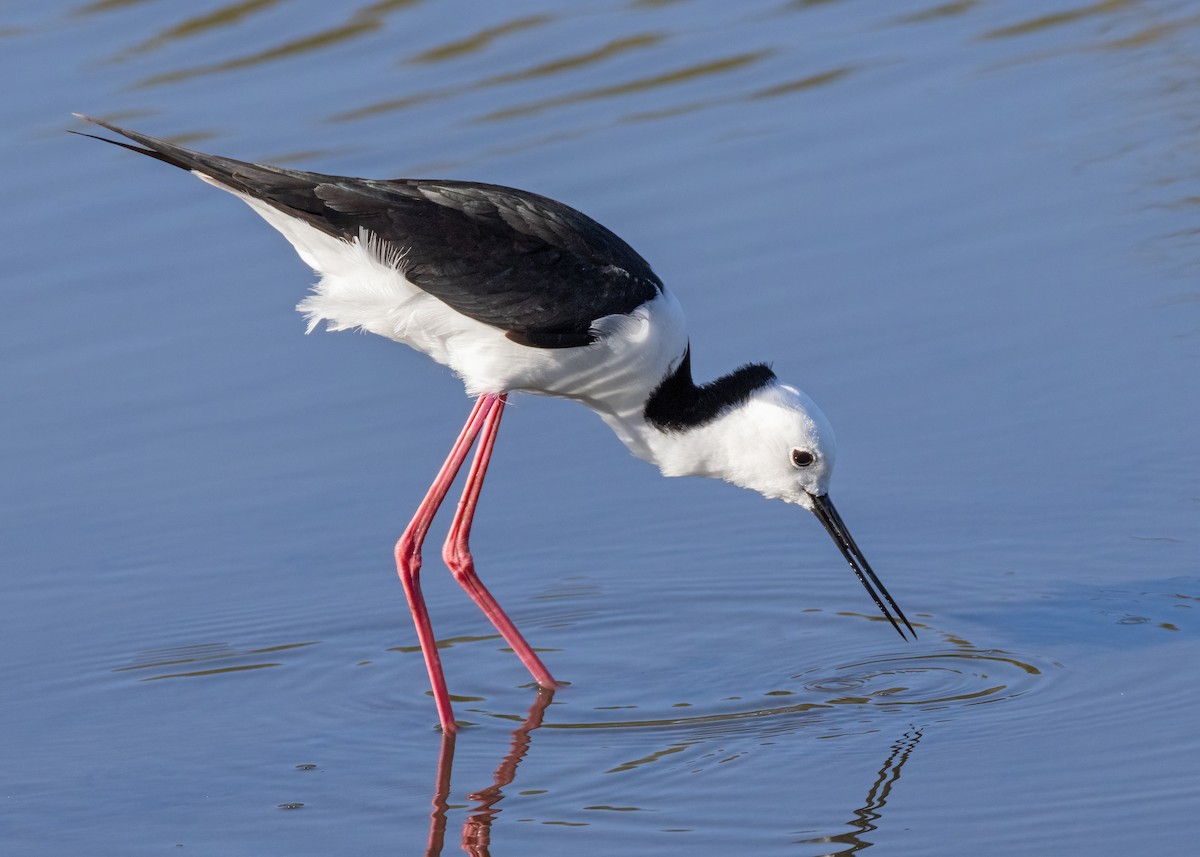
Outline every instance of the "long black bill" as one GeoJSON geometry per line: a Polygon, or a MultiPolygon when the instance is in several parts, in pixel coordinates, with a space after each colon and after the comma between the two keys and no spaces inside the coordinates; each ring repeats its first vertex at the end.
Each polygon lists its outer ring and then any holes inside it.
{"type": "Polygon", "coordinates": [[[827,493],[820,496],[812,495],[814,513],[833,539],[878,608],[902,637],[908,639],[897,621],[897,616],[916,640],[916,633],[903,613],[872,569],[854,540],[829,497],[827,493]]]}

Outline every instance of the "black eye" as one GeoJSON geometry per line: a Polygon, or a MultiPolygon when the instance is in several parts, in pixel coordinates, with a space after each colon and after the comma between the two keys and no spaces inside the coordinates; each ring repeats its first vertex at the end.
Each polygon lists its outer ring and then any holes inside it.
{"type": "Polygon", "coordinates": [[[791,454],[792,462],[796,467],[807,467],[814,463],[816,459],[815,455],[805,450],[798,449],[794,449],[791,454]]]}

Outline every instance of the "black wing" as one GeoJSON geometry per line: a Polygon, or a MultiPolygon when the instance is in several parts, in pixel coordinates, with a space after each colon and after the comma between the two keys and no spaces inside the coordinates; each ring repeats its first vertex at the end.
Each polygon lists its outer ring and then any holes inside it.
{"type": "Polygon", "coordinates": [[[239,192],[252,196],[333,236],[353,241],[365,229],[403,255],[401,268],[412,283],[466,316],[506,331],[511,339],[535,347],[573,347],[593,342],[590,326],[600,317],[628,313],[662,292],[662,283],[642,257],[613,232],[573,208],[543,196],[503,186],[447,180],[366,180],[260,165],[197,152],[96,120],[89,120],[142,145],[138,146],[100,138],[184,169],[198,171],[239,192]]]}

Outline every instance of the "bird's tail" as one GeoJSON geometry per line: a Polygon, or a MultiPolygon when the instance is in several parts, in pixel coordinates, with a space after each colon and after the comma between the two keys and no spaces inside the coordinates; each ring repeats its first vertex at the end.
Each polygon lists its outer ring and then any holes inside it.
{"type": "Polygon", "coordinates": [[[312,187],[329,177],[318,174],[247,162],[199,152],[97,119],[76,113],[76,117],[100,126],[129,139],[138,145],[82,132],[70,132],[122,147],[205,177],[228,189],[266,200],[282,208],[299,201],[289,197],[311,195],[312,187]]]}

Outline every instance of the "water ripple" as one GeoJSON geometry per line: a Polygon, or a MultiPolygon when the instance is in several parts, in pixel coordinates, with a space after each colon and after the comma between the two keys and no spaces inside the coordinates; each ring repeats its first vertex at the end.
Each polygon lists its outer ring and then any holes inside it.
{"type": "MultiPolygon", "coordinates": [[[[913,653],[886,652],[872,657],[815,665],[778,687],[763,691],[760,696],[724,696],[710,703],[678,702],[668,705],[669,710],[643,717],[613,717],[614,710],[642,709],[643,705],[595,706],[585,715],[570,700],[570,692],[560,694],[543,729],[712,728],[722,732],[737,724],[753,723],[757,729],[765,719],[815,723],[839,731],[839,724],[853,724],[857,729],[875,717],[897,713],[928,712],[1013,701],[1032,692],[1046,675],[1063,665],[1040,656],[975,646],[955,635],[943,634],[940,642],[913,653]],[[695,714],[679,710],[699,709],[695,714]]],[[[476,707],[468,712],[492,718],[519,720],[520,716],[476,707]]]]}

